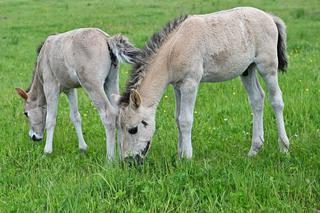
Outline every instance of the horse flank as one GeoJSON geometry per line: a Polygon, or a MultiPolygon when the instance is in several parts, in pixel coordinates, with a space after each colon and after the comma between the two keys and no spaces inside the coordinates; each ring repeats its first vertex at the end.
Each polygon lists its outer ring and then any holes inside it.
{"type": "Polygon", "coordinates": [[[141,83],[146,73],[149,62],[166,40],[170,34],[180,26],[189,16],[187,15],[183,15],[178,17],[177,17],[169,22],[158,32],[154,33],[139,54],[134,57],[134,64],[131,73],[130,81],[129,79],[127,82],[125,91],[121,97],[118,105],[128,105],[130,96],[131,89],[136,89],[141,83]]]}

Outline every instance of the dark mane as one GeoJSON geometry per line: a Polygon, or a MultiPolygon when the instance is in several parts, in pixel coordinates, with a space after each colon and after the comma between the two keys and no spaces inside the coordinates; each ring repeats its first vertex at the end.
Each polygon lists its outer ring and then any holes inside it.
{"type": "MultiPolygon", "coordinates": [[[[29,86],[26,90],[26,92],[29,92],[31,88],[32,83],[34,79],[37,66],[37,58],[34,66],[34,68],[32,76],[32,80],[29,86]]],[[[36,50],[37,56],[38,57],[41,50],[44,44],[44,42],[42,42],[37,48],[36,50]]]]}
{"type": "Polygon", "coordinates": [[[188,18],[188,15],[184,15],[174,19],[166,24],[159,32],[154,33],[145,46],[137,56],[135,56],[134,64],[132,69],[131,74],[130,80],[128,80],[126,85],[126,89],[119,101],[119,105],[128,105],[130,96],[130,91],[137,88],[140,84],[145,75],[146,69],[151,58],[156,55],[158,50],[163,44],[166,40],[169,34],[173,32],[178,26],[188,18]]]}

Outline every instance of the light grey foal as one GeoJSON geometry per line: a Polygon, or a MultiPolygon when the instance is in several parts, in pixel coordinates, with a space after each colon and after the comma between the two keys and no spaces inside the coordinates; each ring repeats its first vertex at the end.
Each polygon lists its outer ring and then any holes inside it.
{"type": "Polygon", "coordinates": [[[209,14],[185,16],[176,19],[168,23],[159,33],[155,33],[142,51],[139,62],[133,68],[131,80],[128,82],[126,91],[120,100],[119,119],[119,139],[123,158],[128,157],[143,160],[151,144],[151,140],[155,130],[155,115],[158,104],[168,84],[172,84],[174,88],[176,97],[176,120],[178,128],[178,152],[180,157],[192,158],[191,132],[193,121],[193,114],[199,83],[204,82],[221,82],[240,76],[248,94],[253,113],[253,127],[252,144],[248,156],[255,156],[264,143],[263,122],[263,106],[264,94],[256,76],[256,67],[264,80],[270,94],[270,100],[275,113],[279,135],[279,144],[281,151],[287,152],[289,148],[289,140],[286,133],[283,117],[283,111],[284,105],[281,92],[278,84],[278,70],[284,70],[287,64],[286,51],[286,38],[285,25],[281,19],[260,10],[248,7],[243,7],[209,14]]]}
{"type": "Polygon", "coordinates": [[[114,158],[115,141],[115,123],[118,111],[117,105],[111,96],[119,93],[118,76],[119,61],[124,60],[131,63],[132,55],[136,54],[138,50],[133,45],[129,43],[126,37],[119,35],[111,37],[100,29],[90,28],[83,28],[70,31],[65,33],[49,36],[38,50],[38,55],[31,85],[27,91],[19,88],[15,89],[18,93],[25,101],[25,114],[28,118],[30,127],[29,136],[34,140],[42,140],[45,128],[47,132],[46,142],[44,152],[50,154],[53,150],[53,137],[57,111],[59,92],[64,92],[68,97],[70,108],[70,117],[75,127],[79,142],[79,148],[86,151],[87,145],[83,137],[81,125],[81,118],[78,109],[76,88],[80,86],[84,88],[93,102],[97,109],[106,131],[107,143],[107,156],[110,160],[114,158]]]}

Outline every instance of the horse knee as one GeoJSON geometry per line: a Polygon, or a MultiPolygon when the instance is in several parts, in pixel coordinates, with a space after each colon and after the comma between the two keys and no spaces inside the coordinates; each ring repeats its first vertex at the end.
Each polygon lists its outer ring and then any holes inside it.
{"type": "Polygon", "coordinates": [[[47,120],[46,123],[46,129],[48,130],[54,128],[56,124],[56,120],[47,120]]]}
{"type": "Polygon", "coordinates": [[[185,132],[187,132],[191,130],[192,129],[193,119],[191,118],[178,118],[177,122],[179,127],[180,131],[185,132]]]}
{"type": "Polygon", "coordinates": [[[272,106],[274,110],[282,111],[284,107],[284,105],[283,101],[275,101],[277,102],[272,102],[272,106]]]}
{"type": "Polygon", "coordinates": [[[274,96],[273,99],[271,96],[271,104],[274,110],[280,110],[282,111],[284,107],[284,103],[281,96],[279,94],[278,96],[274,96]]]}

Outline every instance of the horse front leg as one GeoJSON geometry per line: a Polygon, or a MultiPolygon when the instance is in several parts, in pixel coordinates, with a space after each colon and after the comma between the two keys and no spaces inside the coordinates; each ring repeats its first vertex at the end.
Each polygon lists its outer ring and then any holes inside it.
{"type": "Polygon", "coordinates": [[[44,154],[48,154],[52,153],[53,149],[53,142],[54,130],[56,123],[56,119],[58,104],[59,89],[57,84],[53,83],[49,83],[51,84],[44,84],[44,90],[46,98],[47,104],[46,126],[46,132],[47,132],[45,148],[44,149],[44,154]]]}
{"type": "Polygon", "coordinates": [[[198,86],[199,82],[189,79],[191,80],[185,80],[179,87],[174,90],[177,90],[176,95],[177,107],[180,108],[176,110],[176,118],[178,126],[179,133],[178,150],[178,154],[180,158],[186,158],[190,159],[192,156],[192,149],[191,134],[193,122],[193,114],[196,98],[198,86]],[[177,100],[180,96],[180,102],[177,100]]]}
{"type": "Polygon", "coordinates": [[[182,138],[182,134],[180,129],[179,120],[181,104],[181,92],[179,87],[178,86],[174,86],[175,98],[175,118],[178,130],[178,143],[179,157],[180,155],[180,147],[179,149],[181,142],[182,138]]]}

